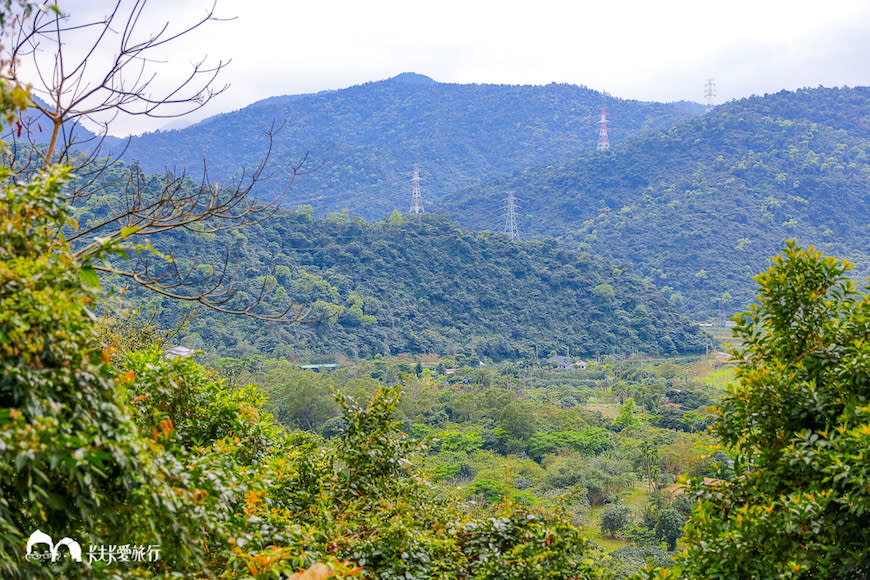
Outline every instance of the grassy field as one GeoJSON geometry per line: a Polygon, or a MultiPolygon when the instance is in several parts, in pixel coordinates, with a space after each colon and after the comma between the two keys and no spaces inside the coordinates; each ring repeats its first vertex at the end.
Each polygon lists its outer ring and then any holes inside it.
{"type": "Polygon", "coordinates": [[[733,346],[739,345],[741,341],[733,336],[733,327],[728,327],[715,326],[711,327],[704,327],[702,330],[711,335],[718,343],[713,349],[722,350],[727,349],[729,344],[733,346]]]}
{"type": "Polygon", "coordinates": [[[615,403],[591,403],[584,406],[585,409],[592,411],[597,411],[601,413],[604,418],[613,419],[618,416],[618,405],[615,403]]]}
{"type": "Polygon", "coordinates": [[[734,381],[734,372],[737,364],[730,362],[726,362],[710,357],[697,363],[692,368],[692,372],[696,378],[708,386],[718,390],[724,392],[728,384],[734,381]]]}
{"type": "MultiPolygon", "coordinates": [[[[589,539],[597,543],[605,549],[611,551],[627,546],[630,543],[620,538],[613,538],[602,535],[599,525],[601,512],[605,509],[606,506],[597,506],[590,509],[586,515],[582,529],[585,536],[589,539]]],[[[619,495],[623,504],[630,506],[635,513],[635,518],[639,518],[642,510],[647,501],[649,493],[646,487],[637,486],[619,495]]]]}

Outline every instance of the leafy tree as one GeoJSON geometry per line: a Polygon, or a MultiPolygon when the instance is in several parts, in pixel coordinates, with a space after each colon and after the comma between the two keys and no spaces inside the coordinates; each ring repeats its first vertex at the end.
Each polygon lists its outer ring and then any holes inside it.
{"type": "Polygon", "coordinates": [[[618,536],[624,529],[628,527],[632,520],[633,512],[629,506],[617,504],[610,504],[602,510],[600,518],[600,526],[602,533],[611,536],[618,536]]]}
{"type": "Polygon", "coordinates": [[[527,401],[513,401],[506,406],[503,411],[499,420],[499,425],[512,436],[517,439],[527,440],[535,432],[537,424],[531,403],[527,401]]]}
{"type": "Polygon", "coordinates": [[[328,376],[293,368],[288,364],[280,364],[278,367],[281,377],[280,381],[270,386],[268,407],[280,422],[288,426],[315,431],[319,430],[326,422],[339,416],[339,409],[333,394],[333,383],[328,376]]]}
{"type": "MultiPolygon", "coordinates": [[[[176,28],[168,24],[153,32],[141,30],[149,6],[147,0],[130,3],[114,0],[103,16],[88,20],[63,12],[64,5],[48,4],[32,11],[32,2],[5,2],[10,18],[5,22],[0,49],[4,78],[11,96],[25,94],[28,107],[20,116],[1,163],[19,176],[30,176],[57,163],[70,167],[76,178],[67,181],[62,191],[69,205],[80,209],[86,205],[94,218],[67,228],[66,240],[74,257],[88,266],[93,281],[98,280],[96,272],[146,288],[156,294],[219,311],[272,321],[299,322],[311,312],[287,299],[279,305],[270,303],[268,276],[254,290],[237,287],[230,256],[246,244],[246,237],[236,229],[274,212],[280,193],[265,203],[248,195],[261,177],[272,146],[252,169],[240,169],[224,187],[209,182],[206,171],[197,185],[184,173],[147,177],[136,162],[124,167],[108,151],[107,141],[110,123],[120,115],[159,118],[181,117],[199,109],[228,87],[215,84],[226,62],[193,64],[188,74],[178,79],[163,78],[167,85],[161,91],[154,82],[162,59],[154,57],[199,28],[217,20],[214,3],[197,21],[176,28]],[[232,228],[233,240],[225,246],[224,255],[210,266],[174,258],[171,247],[163,255],[152,247],[152,238],[176,228],[206,237],[232,228]],[[84,124],[99,127],[97,135],[86,128],[84,124]],[[104,195],[107,186],[113,195],[104,195]]],[[[297,170],[289,168],[287,188],[297,170]]]]}
{"type": "Polygon", "coordinates": [[[660,511],[657,518],[654,529],[656,537],[667,544],[669,552],[676,549],[676,541],[682,534],[683,525],[686,519],[674,508],[667,508],[660,511]]]}
{"type": "Polygon", "coordinates": [[[53,535],[77,528],[117,530],[129,508],[125,507],[137,483],[139,449],[134,426],[115,399],[116,379],[92,333],[87,306],[94,300],[66,245],[54,236],[55,229],[66,220],[65,206],[59,192],[67,172],[58,170],[46,173],[24,185],[6,185],[0,203],[0,329],[0,504],[0,570],[13,577],[23,563],[21,547],[36,528],[53,535]]]}
{"type": "Polygon", "coordinates": [[[637,407],[635,402],[632,398],[628,398],[624,403],[619,406],[619,411],[617,417],[613,419],[612,426],[616,431],[631,431],[636,429],[640,426],[641,421],[636,412],[637,407]]]}
{"type": "Polygon", "coordinates": [[[770,268],[756,278],[759,284],[758,303],[736,318],[735,335],[743,341],[732,353],[741,361],[736,375],[738,380],[722,403],[714,430],[733,455],[733,469],[720,475],[723,480],[712,488],[694,487],[702,500],[686,529],[689,547],[683,562],[688,577],[721,578],[739,577],[800,577],[855,578],[870,575],[870,464],[866,456],[870,444],[870,295],[861,296],[846,276],[850,265],[789,242],[770,268]]]}
{"type": "Polygon", "coordinates": [[[638,542],[632,537],[634,528],[627,535],[633,543],[610,553],[615,565],[607,567],[619,578],[635,578],[638,570],[648,563],[658,566],[668,566],[673,564],[673,559],[670,554],[660,547],[653,537],[653,542],[638,542]]]}
{"type": "Polygon", "coordinates": [[[641,443],[640,448],[648,486],[648,488],[651,492],[653,486],[657,486],[656,477],[659,471],[658,463],[659,455],[658,449],[650,442],[645,440],[641,443]]]}

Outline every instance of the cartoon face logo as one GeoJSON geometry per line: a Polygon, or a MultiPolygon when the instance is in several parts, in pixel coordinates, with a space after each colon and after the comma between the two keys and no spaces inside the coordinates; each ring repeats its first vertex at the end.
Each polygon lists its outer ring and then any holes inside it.
{"type": "Polygon", "coordinates": [[[52,541],[52,538],[39,530],[37,530],[31,534],[26,547],[26,558],[30,561],[33,547],[40,544],[44,544],[48,546],[52,562],[56,562],[59,556],[58,549],[62,546],[67,546],[71,558],[78,562],[82,562],[81,549],[79,543],[67,537],[62,538],[55,545],[52,541]]]}

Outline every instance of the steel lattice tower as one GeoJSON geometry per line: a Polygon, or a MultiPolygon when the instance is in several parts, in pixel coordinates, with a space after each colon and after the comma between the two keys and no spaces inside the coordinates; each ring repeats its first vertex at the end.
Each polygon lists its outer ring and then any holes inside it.
{"type": "Polygon", "coordinates": [[[604,150],[608,150],[610,147],[607,129],[606,107],[601,107],[599,131],[597,150],[601,151],[604,150]]]}
{"type": "Polygon", "coordinates": [[[508,195],[506,207],[506,215],[504,231],[511,240],[518,240],[519,238],[518,230],[516,221],[516,199],[512,191],[508,195]]]}
{"type": "Polygon", "coordinates": [[[716,95],[716,86],[714,78],[707,78],[705,84],[706,111],[706,112],[710,112],[715,106],[714,98],[716,95]]]}
{"type": "Polygon", "coordinates": [[[419,167],[415,163],[412,180],[412,196],[410,212],[414,214],[419,214],[423,213],[423,205],[420,187],[419,167]]]}

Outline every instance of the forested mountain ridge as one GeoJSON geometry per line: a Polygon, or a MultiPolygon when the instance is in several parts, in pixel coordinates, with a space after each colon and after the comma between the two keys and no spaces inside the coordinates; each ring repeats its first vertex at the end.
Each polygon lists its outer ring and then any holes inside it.
{"type": "Polygon", "coordinates": [[[266,198],[285,187],[290,167],[307,158],[304,168],[318,170],[296,179],[282,202],[288,207],[310,204],[318,211],[349,211],[370,220],[381,219],[395,209],[406,212],[410,202],[412,164],[420,163],[426,209],[459,188],[473,185],[486,178],[553,161],[596,147],[599,107],[608,106],[614,144],[636,133],[669,126],[698,114],[700,106],[690,103],[660,104],[619,99],[587,88],[563,84],[527,86],[440,83],[422,75],[405,73],[386,80],[312,94],[268,98],[234,112],[214,116],[182,130],[159,131],[132,138],[122,158],[127,162],[138,161],[146,173],[161,172],[167,167],[198,174],[206,161],[210,178],[224,183],[242,167],[254,168],[268,150],[265,131],[281,125],[274,138],[268,179],[256,190],[266,198]]]}
{"type": "MultiPolygon", "coordinates": [[[[181,333],[185,344],[222,353],[253,353],[290,357],[332,353],[354,358],[386,354],[458,353],[493,358],[546,356],[551,350],[586,356],[613,353],[678,353],[702,351],[706,339],[697,326],[682,318],[654,287],[598,259],[558,247],[554,241],[513,243],[500,233],[463,231],[447,217],[431,214],[416,216],[394,214],[390,220],[371,224],[339,214],[323,220],[304,212],[287,212],[240,231],[226,232],[203,242],[202,235],[174,231],[169,245],[180,254],[202,263],[220,263],[226,246],[238,257],[241,283],[265,280],[269,285],[269,303],[277,307],[290,301],[316,306],[308,318],[318,322],[296,325],[273,323],[206,312],[199,313],[181,333]]],[[[167,300],[161,314],[167,327],[175,325],[189,306],[167,300]]]]}
{"type": "Polygon", "coordinates": [[[857,263],[857,277],[865,277],[870,259],[870,87],[788,91],[727,103],[708,114],[673,127],[632,138],[606,152],[589,153],[550,166],[531,169],[470,189],[445,202],[445,207],[463,224],[481,229],[501,227],[498,211],[510,191],[520,199],[519,226],[524,237],[559,236],[562,241],[632,265],[636,272],[649,278],[685,311],[701,317],[732,313],[752,300],[753,276],[763,269],[788,237],[857,263]]]}

